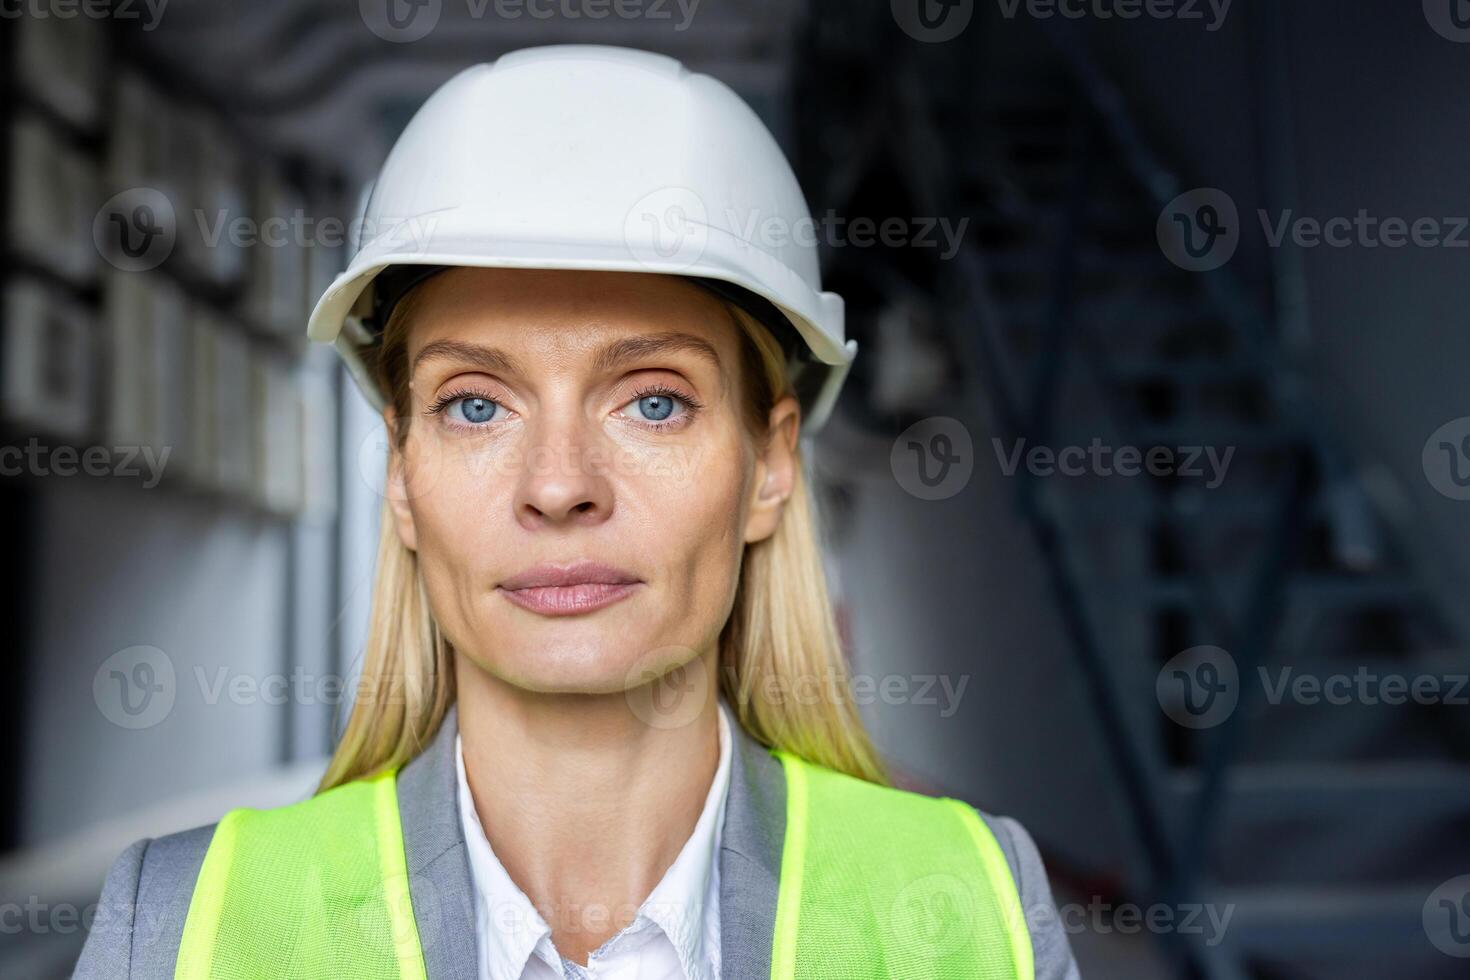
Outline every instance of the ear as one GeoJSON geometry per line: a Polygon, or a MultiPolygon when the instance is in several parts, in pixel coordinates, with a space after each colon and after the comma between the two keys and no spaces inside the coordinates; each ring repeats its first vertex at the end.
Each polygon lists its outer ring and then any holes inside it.
{"type": "Polygon", "coordinates": [[[800,424],[800,405],[792,395],[786,395],[777,401],[770,413],[769,436],[764,447],[758,450],[752,491],[744,537],[748,544],[769,538],[778,528],[787,501],[794,490],[799,462],[796,450],[800,424]]]}
{"type": "Polygon", "coordinates": [[[384,409],[383,418],[388,437],[389,458],[384,491],[389,503],[400,540],[409,551],[416,551],[416,530],[409,500],[409,493],[403,447],[406,442],[406,433],[401,434],[397,431],[400,424],[393,408],[390,406],[384,409]]]}

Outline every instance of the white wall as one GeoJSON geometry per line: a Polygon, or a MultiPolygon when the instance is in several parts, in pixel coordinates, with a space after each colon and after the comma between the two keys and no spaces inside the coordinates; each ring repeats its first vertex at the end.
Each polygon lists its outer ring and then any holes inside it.
{"type": "Polygon", "coordinates": [[[211,705],[194,669],[201,666],[212,684],[218,669],[256,679],[284,670],[286,524],[252,517],[161,487],[147,491],[122,478],[49,478],[39,492],[39,526],[36,536],[34,643],[29,662],[23,832],[25,844],[37,843],[172,795],[263,771],[279,760],[282,736],[281,708],[261,702],[237,704],[226,694],[211,705]],[[171,711],[154,726],[131,731],[108,721],[93,694],[94,675],[110,655],[138,644],[160,648],[173,663],[175,700],[171,711]]]}

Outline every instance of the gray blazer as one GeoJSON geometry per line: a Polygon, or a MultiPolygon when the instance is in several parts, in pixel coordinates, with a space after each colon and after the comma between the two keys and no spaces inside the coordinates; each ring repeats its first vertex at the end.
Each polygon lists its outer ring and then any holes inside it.
{"type": "MultiPolygon", "coordinates": [[[[429,980],[474,980],[478,969],[472,884],[458,810],[455,756],[456,712],[452,711],[425,751],[402,768],[397,787],[414,911],[429,980]]],[[[727,807],[719,857],[722,975],[730,980],[768,977],[785,819],[785,782],[781,763],[739,726],[735,724],[727,807]]],[[[78,979],[171,977],[196,878],[215,827],[209,825],[158,838],[137,840],[119,856],[106,878],[95,919],[74,975],[78,979]]],[[[1000,843],[1016,880],[1032,933],[1037,980],[1076,980],[1078,975],[1037,850],[1027,832],[1013,820],[982,815],[1000,843]]]]}

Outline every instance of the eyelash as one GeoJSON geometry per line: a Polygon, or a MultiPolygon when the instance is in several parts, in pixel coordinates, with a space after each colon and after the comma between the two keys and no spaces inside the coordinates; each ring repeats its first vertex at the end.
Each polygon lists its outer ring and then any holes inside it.
{"type": "MultiPolygon", "coordinates": [[[[658,422],[640,420],[636,423],[652,430],[663,430],[686,424],[705,406],[694,397],[664,383],[654,383],[636,389],[630,401],[635,401],[652,396],[671,397],[683,403],[687,411],[670,421],[658,422]]],[[[484,399],[505,407],[496,398],[482,392],[466,389],[455,389],[441,395],[424,411],[427,416],[440,415],[452,404],[462,399],[484,399]]]]}
{"type": "Polygon", "coordinates": [[[636,420],[639,425],[657,431],[680,427],[691,421],[703,407],[703,404],[693,397],[665,384],[653,383],[635,391],[631,400],[636,401],[646,397],[657,396],[671,397],[684,404],[685,412],[671,420],[660,422],[654,422],[646,420],[636,420]]]}
{"type": "Polygon", "coordinates": [[[425,410],[425,415],[432,416],[442,414],[451,404],[462,399],[481,399],[493,402],[503,407],[503,404],[493,397],[483,392],[466,389],[455,389],[443,394],[431,405],[425,410]]]}

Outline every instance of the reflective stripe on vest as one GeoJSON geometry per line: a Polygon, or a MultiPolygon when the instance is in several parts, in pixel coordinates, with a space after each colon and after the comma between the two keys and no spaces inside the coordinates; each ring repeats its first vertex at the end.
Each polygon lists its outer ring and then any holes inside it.
{"type": "MultiPolygon", "coordinates": [[[[992,834],[968,804],[879,786],[773,750],[783,766],[787,789],[786,825],[772,947],[771,980],[949,980],[1033,980],[1032,946],[1008,864],[992,834]]],[[[176,977],[186,980],[254,980],[316,976],[425,980],[425,967],[409,889],[394,769],[332,789],[300,803],[270,810],[234,809],[220,821],[203,862],[189,908],[176,964],[176,977]]]]}

